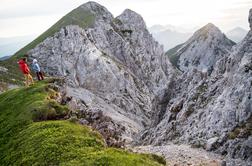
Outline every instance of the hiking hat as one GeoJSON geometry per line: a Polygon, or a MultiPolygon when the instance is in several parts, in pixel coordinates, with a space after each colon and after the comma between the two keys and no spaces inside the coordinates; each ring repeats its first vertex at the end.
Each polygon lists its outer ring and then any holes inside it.
{"type": "Polygon", "coordinates": [[[36,63],[39,62],[35,59],[33,59],[33,63],[36,63]]]}

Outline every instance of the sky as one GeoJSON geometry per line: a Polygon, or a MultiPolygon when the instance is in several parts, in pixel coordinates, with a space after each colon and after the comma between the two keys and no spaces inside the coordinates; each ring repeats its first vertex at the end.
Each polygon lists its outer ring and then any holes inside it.
{"type": "MultiPolygon", "coordinates": [[[[248,12],[252,5],[252,0],[98,0],[96,1],[104,6],[115,16],[119,15],[126,8],[133,10],[142,15],[148,27],[156,24],[167,25],[171,25],[185,28],[186,29],[195,29],[195,27],[200,27],[210,22],[214,23],[217,26],[224,32],[232,29],[238,26],[248,30],[248,12]]],[[[85,0],[0,0],[0,38],[23,36],[38,35],[45,31],[57,21],[66,14],[83,3],[88,2],[85,0]]]]}

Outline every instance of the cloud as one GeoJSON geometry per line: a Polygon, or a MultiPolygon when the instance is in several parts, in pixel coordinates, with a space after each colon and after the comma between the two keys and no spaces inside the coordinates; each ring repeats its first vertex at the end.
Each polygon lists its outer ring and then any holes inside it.
{"type": "MultiPolygon", "coordinates": [[[[252,0],[176,0],[100,0],[96,1],[109,9],[115,16],[119,15],[126,8],[132,9],[143,16],[148,26],[151,26],[155,24],[164,24],[162,25],[170,24],[178,26],[184,26],[187,28],[192,28],[197,26],[201,26],[209,22],[213,22],[222,29],[226,30],[237,26],[241,26],[244,28],[248,28],[247,20],[248,10],[252,5],[252,0]]],[[[47,29],[61,17],[80,5],[87,2],[89,0],[1,0],[0,13],[0,37],[3,35],[7,36],[8,35],[14,36],[22,35],[36,34],[47,29]]]]}
{"type": "Polygon", "coordinates": [[[0,19],[6,19],[22,17],[39,16],[53,15],[60,14],[65,14],[73,9],[77,7],[81,4],[87,2],[87,0],[77,0],[73,1],[67,0],[1,0],[0,13],[0,19]]]}

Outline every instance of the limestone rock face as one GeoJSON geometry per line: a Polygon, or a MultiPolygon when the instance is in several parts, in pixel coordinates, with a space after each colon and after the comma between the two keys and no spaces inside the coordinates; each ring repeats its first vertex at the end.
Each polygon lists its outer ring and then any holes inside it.
{"type": "Polygon", "coordinates": [[[210,23],[209,23],[194,33],[192,37],[178,48],[177,48],[176,52],[171,55],[170,54],[168,50],[168,56],[173,56],[169,58],[172,58],[176,60],[173,60],[175,64],[180,70],[185,71],[191,70],[194,68],[201,71],[207,71],[212,70],[215,63],[220,59],[227,54],[229,54],[232,47],[235,43],[228,39],[226,37],[216,26],[210,23]]]}
{"type": "Polygon", "coordinates": [[[175,71],[165,55],[162,48],[152,37],[147,30],[143,18],[138,14],[130,10],[126,10],[119,16],[115,18],[102,6],[94,2],[90,2],[80,7],[91,10],[96,17],[93,27],[83,29],[78,26],[72,25],[64,27],[58,32],[41,43],[29,52],[32,58],[36,58],[44,69],[50,76],[61,77],[65,77],[66,83],[65,91],[67,95],[73,97],[76,101],[76,108],[84,111],[97,110],[102,111],[103,115],[112,119],[115,123],[119,124],[125,128],[121,133],[122,138],[130,142],[135,135],[151,124],[152,115],[160,109],[158,105],[167,93],[169,87],[173,82],[173,76],[175,71]]]}
{"type": "MultiPolygon", "coordinates": [[[[251,152],[249,143],[251,139],[252,99],[252,88],[251,84],[252,78],[252,33],[251,29],[242,42],[232,47],[228,53],[222,56],[214,63],[213,71],[209,73],[197,69],[187,70],[179,76],[175,85],[176,96],[171,99],[167,105],[166,110],[162,117],[158,119],[156,125],[142,133],[142,142],[149,144],[159,145],[170,140],[182,143],[186,142],[193,145],[204,147],[209,150],[213,150],[222,154],[226,154],[233,158],[241,158],[245,160],[251,161],[251,152]]],[[[196,47],[201,47],[201,45],[196,45],[196,47]]]]}
{"type": "MultiPolygon", "coordinates": [[[[64,26],[57,32],[29,51],[30,58],[36,58],[45,72],[50,76],[63,77],[65,81],[62,91],[65,95],[65,102],[76,112],[72,113],[79,119],[80,123],[90,125],[105,135],[111,145],[117,144],[117,147],[121,142],[141,144],[163,145],[170,141],[181,143],[187,143],[233,157],[251,161],[251,144],[252,84],[252,33],[251,29],[242,42],[236,45],[222,34],[219,29],[212,24],[207,25],[198,31],[185,43],[177,48],[174,54],[177,59],[177,69],[173,66],[164,52],[162,46],[157,43],[147,29],[143,18],[138,14],[128,9],[116,18],[104,7],[94,2],[89,2],[79,7],[95,16],[92,24],[85,28],[75,25],[64,26]]],[[[251,25],[251,11],[249,19],[251,25]]]]}
{"type": "Polygon", "coordinates": [[[250,30],[244,40],[239,44],[233,48],[233,52],[227,57],[221,60],[217,65],[217,75],[224,71],[223,78],[218,82],[218,86],[224,85],[223,91],[216,101],[216,103],[211,107],[219,112],[223,112],[221,117],[224,119],[223,123],[223,127],[227,128],[227,133],[228,137],[226,141],[225,138],[222,143],[225,145],[219,150],[223,153],[227,152],[233,157],[238,157],[252,161],[251,155],[252,153],[250,146],[247,142],[251,142],[252,136],[251,137],[252,115],[252,88],[251,84],[252,78],[252,31],[250,30]],[[225,62],[224,67],[221,63],[225,62]]]}

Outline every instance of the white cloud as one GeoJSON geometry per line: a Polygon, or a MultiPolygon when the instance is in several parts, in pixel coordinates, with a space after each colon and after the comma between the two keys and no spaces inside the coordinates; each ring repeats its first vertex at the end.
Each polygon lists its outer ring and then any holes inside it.
{"type": "Polygon", "coordinates": [[[23,36],[34,35],[38,35],[42,33],[55,23],[55,22],[61,18],[61,16],[57,15],[51,15],[49,16],[41,16],[21,17],[17,17],[9,19],[0,19],[0,37],[10,37],[23,36]]]}
{"type": "MultiPolygon", "coordinates": [[[[164,24],[162,25],[170,24],[190,28],[202,26],[211,21],[225,31],[238,26],[248,29],[247,17],[249,8],[252,6],[252,0],[119,0],[98,0],[97,2],[107,7],[115,16],[120,14],[125,8],[129,8],[141,14],[144,18],[148,26],[156,24],[164,24]]],[[[61,17],[73,9],[88,1],[86,0],[0,0],[0,37],[16,36],[34,34],[39,34],[47,29],[61,17]]]]}

